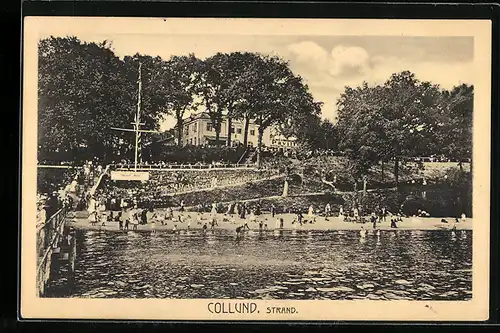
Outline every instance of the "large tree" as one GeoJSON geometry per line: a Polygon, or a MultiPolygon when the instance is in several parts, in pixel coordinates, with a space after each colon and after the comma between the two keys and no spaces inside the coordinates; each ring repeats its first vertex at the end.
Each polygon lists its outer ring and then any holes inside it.
{"type": "Polygon", "coordinates": [[[198,69],[200,65],[200,60],[195,57],[193,53],[187,56],[172,56],[169,61],[165,62],[163,65],[164,70],[168,79],[167,83],[169,92],[168,108],[169,107],[176,119],[177,135],[177,142],[178,146],[182,146],[182,132],[184,115],[186,111],[196,109],[198,105],[195,101],[194,96],[196,92],[196,87],[199,77],[199,73],[198,69]]]}
{"type": "Polygon", "coordinates": [[[120,139],[127,138],[123,133],[110,133],[109,126],[125,126],[131,120],[127,115],[133,114],[135,102],[127,80],[126,72],[122,62],[112,51],[108,42],[98,43],[83,43],[75,37],[61,38],[51,38],[39,41],[39,76],[38,93],[39,131],[40,159],[51,152],[55,152],[60,155],[66,152],[70,152],[70,156],[77,156],[76,151],[83,147],[90,156],[104,157],[110,154],[117,145],[120,139]]]}
{"type": "Polygon", "coordinates": [[[342,150],[346,151],[349,158],[356,161],[356,169],[363,168],[354,173],[364,178],[371,166],[381,161],[393,160],[396,185],[399,186],[399,174],[400,164],[405,162],[406,158],[421,154],[429,150],[433,143],[438,129],[435,115],[439,105],[441,92],[438,86],[427,82],[420,82],[413,73],[406,71],[394,74],[382,85],[371,87],[366,83],[355,89],[348,87],[338,100],[339,112],[338,130],[341,137],[340,145],[342,150]]]}
{"type": "Polygon", "coordinates": [[[308,115],[320,114],[321,103],[315,102],[307,87],[300,76],[296,76],[291,70],[288,63],[280,58],[275,56],[264,56],[261,62],[253,68],[255,69],[253,84],[249,87],[247,95],[247,102],[250,106],[258,128],[257,166],[260,167],[261,160],[262,142],[264,131],[271,126],[295,122],[295,119],[306,119],[308,115]]]}
{"type": "Polygon", "coordinates": [[[473,112],[474,86],[463,84],[449,90],[444,90],[442,94],[442,98],[437,115],[438,119],[438,136],[437,140],[440,150],[436,153],[442,154],[454,160],[457,160],[460,168],[462,169],[462,162],[468,159],[472,159],[472,144],[473,112]]]}
{"type": "Polygon", "coordinates": [[[84,43],[75,37],[57,38],[52,37],[39,41],[39,83],[38,87],[39,119],[39,158],[44,159],[49,154],[61,156],[65,153],[70,157],[80,156],[81,148],[87,153],[87,157],[95,157],[112,159],[120,152],[125,153],[131,150],[133,139],[130,132],[113,131],[110,127],[121,127],[130,128],[137,110],[138,78],[139,60],[142,64],[142,77],[141,120],[151,129],[156,129],[163,113],[167,111],[165,107],[168,96],[162,87],[161,59],[138,55],[121,60],[113,53],[111,43],[105,41],[101,43],[84,43]]]}

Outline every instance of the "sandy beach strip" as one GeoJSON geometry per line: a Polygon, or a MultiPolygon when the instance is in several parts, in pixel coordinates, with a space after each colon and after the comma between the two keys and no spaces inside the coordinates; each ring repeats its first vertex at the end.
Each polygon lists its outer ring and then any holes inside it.
{"type": "MultiPolygon", "coordinates": [[[[309,217],[304,214],[304,220],[308,221],[301,226],[292,222],[296,216],[295,214],[276,214],[274,218],[269,214],[263,214],[256,216],[257,222],[249,222],[248,215],[246,219],[242,219],[233,214],[232,216],[218,213],[216,216],[218,225],[214,229],[234,230],[239,226],[243,225],[247,221],[251,230],[259,230],[259,221],[263,221],[263,224],[267,224],[267,229],[275,230],[279,229],[277,223],[277,218],[284,218],[283,230],[358,230],[362,228],[367,229],[373,229],[372,223],[368,222],[364,223],[344,222],[340,220],[338,216],[326,218],[322,216],[316,216],[316,223],[309,223],[309,217]]],[[[472,218],[467,218],[465,222],[455,223],[455,218],[445,218],[449,223],[441,222],[442,217],[427,217],[405,218],[403,216],[403,221],[397,223],[397,229],[391,228],[390,218],[386,218],[385,222],[377,223],[376,229],[383,230],[437,230],[450,229],[454,227],[458,230],[472,230],[472,218]]],[[[165,226],[157,219],[152,223],[152,213],[148,212],[148,224],[138,224],[137,230],[155,230],[159,231],[164,230],[173,230],[174,226],[178,230],[184,230],[189,228],[193,230],[201,229],[206,222],[209,230],[212,219],[211,213],[184,212],[184,222],[178,222],[179,212],[174,212],[174,219],[166,221],[165,226]],[[201,224],[198,223],[199,219],[198,215],[201,215],[201,224]]],[[[78,212],[75,217],[68,217],[68,225],[77,229],[100,230],[114,230],[119,231],[119,223],[114,221],[112,222],[106,222],[104,226],[99,222],[92,226],[88,220],[85,212],[78,212]]],[[[129,223],[129,230],[132,230],[133,225],[129,223]]],[[[161,219],[164,215],[160,213],[161,219]]],[[[116,211],[113,216],[116,216],[116,211]]]]}

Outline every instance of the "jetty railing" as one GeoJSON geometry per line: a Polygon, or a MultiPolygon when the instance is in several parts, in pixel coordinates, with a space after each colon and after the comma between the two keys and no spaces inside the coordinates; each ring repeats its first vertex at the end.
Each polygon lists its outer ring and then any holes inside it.
{"type": "Polygon", "coordinates": [[[50,277],[51,266],[52,262],[52,255],[57,247],[63,235],[65,221],[67,213],[67,208],[61,208],[44,223],[39,223],[36,228],[37,236],[37,288],[39,295],[43,294],[50,277]]]}

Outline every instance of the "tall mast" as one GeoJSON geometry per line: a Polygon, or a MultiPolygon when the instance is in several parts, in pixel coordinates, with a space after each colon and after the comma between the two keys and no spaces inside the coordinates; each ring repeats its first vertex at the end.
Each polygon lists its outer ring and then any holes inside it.
{"type": "Polygon", "coordinates": [[[137,111],[137,115],[136,113],[134,128],[136,133],[135,144],[135,156],[134,171],[137,171],[138,157],[140,134],[139,130],[140,128],[140,118],[141,96],[141,90],[142,86],[141,77],[141,63],[139,63],[138,78],[138,90],[137,111]]]}

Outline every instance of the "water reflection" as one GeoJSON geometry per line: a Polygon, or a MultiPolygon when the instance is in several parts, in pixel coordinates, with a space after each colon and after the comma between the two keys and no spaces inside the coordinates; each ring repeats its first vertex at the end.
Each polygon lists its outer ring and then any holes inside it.
{"type": "Polygon", "coordinates": [[[233,232],[218,230],[206,232],[194,230],[184,234],[158,231],[154,234],[140,231],[118,232],[94,231],[77,231],[77,263],[73,289],[69,290],[62,276],[52,284],[50,297],[84,297],[179,298],[324,299],[359,299],[466,300],[471,298],[472,278],[472,231],[459,231],[453,237],[450,231],[368,231],[363,238],[358,231],[307,232],[297,231],[270,231],[246,233],[237,238],[233,232]]]}

